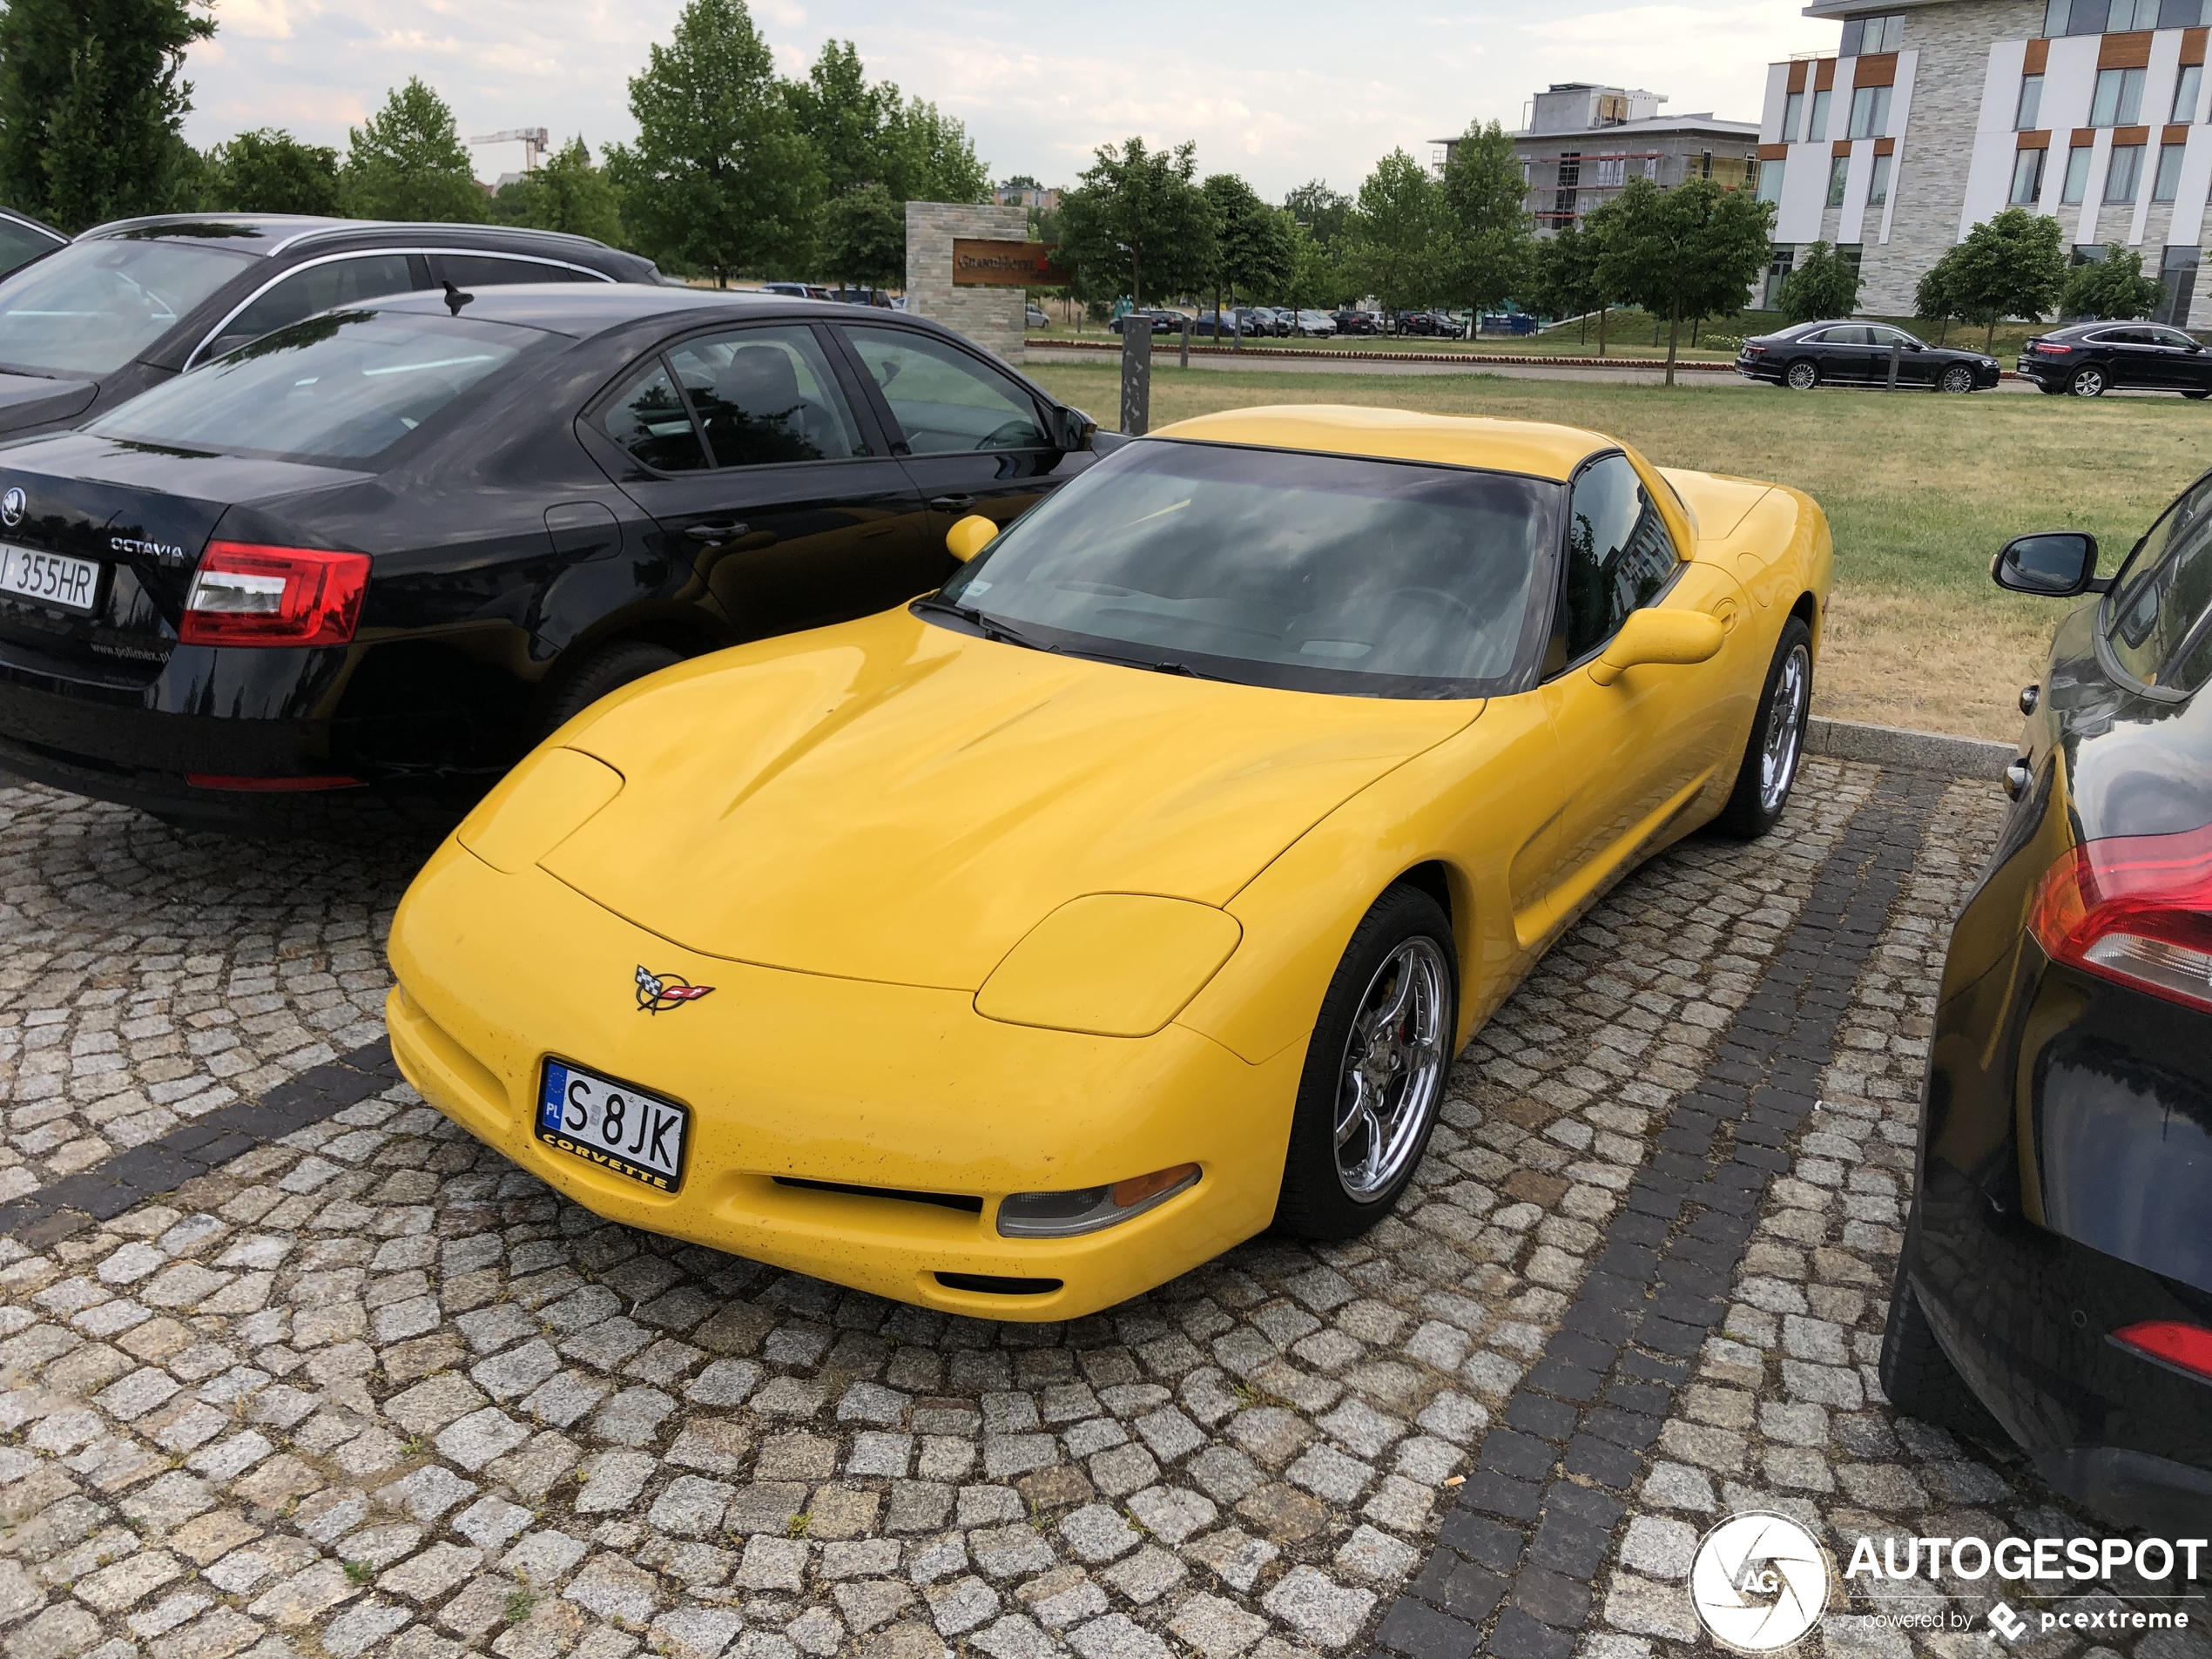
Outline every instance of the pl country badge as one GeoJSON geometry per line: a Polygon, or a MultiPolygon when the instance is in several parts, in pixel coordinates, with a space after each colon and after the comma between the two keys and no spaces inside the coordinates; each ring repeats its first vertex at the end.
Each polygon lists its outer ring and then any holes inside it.
{"type": "Polygon", "coordinates": [[[674,974],[655,974],[641,964],[637,967],[635,975],[637,1004],[640,1011],[654,1014],[683,1006],[711,994],[714,987],[692,985],[674,974]]]}

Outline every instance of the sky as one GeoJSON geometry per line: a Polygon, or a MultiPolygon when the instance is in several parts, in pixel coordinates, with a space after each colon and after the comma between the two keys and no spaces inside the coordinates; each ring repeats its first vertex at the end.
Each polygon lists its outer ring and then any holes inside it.
{"type": "MultiPolygon", "coordinates": [[[[1800,17],[1797,0],[1703,0],[1696,3],[1488,3],[1447,16],[1410,0],[1355,7],[1305,0],[1211,11],[1140,0],[1100,8],[1026,7],[1018,11],[971,0],[752,0],[754,17],[785,75],[800,75],[828,37],[854,40],[873,79],[888,78],[964,122],[995,179],[1028,173],[1050,185],[1073,184],[1098,145],[1139,133],[1152,144],[1196,141],[1200,172],[1238,172],[1270,199],[1312,178],[1350,193],[1379,158],[1398,146],[1426,162],[1432,141],[1480,118],[1520,125],[1527,97],[1553,81],[1591,80],[1664,93],[1662,113],[1758,119],[1765,64],[1798,51],[1834,50],[1839,26],[1800,17]]],[[[216,0],[217,36],[192,50],[186,71],[195,88],[185,135],[203,147],[251,127],[276,126],[343,150],[347,132],[410,75],[421,75],[454,107],[463,138],[509,128],[546,126],[557,142],[580,133],[592,147],[632,136],[626,81],[645,66],[649,43],[669,38],[681,0],[216,0]]],[[[520,145],[476,146],[478,176],[489,179],[523,165],[520,145]]]]}

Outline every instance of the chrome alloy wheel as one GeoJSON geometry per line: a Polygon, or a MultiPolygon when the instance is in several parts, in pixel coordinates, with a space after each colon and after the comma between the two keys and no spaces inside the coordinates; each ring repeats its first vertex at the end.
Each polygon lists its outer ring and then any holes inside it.
{"type": "Polygon", "coordinates": [[[2101,368],[2090,365],[2080,370],[2073,376],[2069,389],[2077,397],[2094,398],[2101,395],[2106,388],[2106,377],[2101,368]]]}
{"type": "Polygon", "coordinates": [[[1789,792],[1800,757],[1809,692],[1810,663],[1808,648],[1801,643],[1793,648],[1784,661],[1774,691],[1760,755],[1760,805],[1766,813],[1777,813],[1789,792]]]}
{"type": "Polygon", "coordinates": [[[1946,371],[1941,382],[1941,388],[1945,392],[1958,395],[1970,395],[1975,390],[1973,372],[1964,365],[1954,365],[1946,371]]]}
{"type": "Polygon", "coordinates": [[[1786,382],[1791,388],[1803,391],[1811,389],[1817,384],[1818,370],[1810,361],[1801,361],[1791,364],[1786,373],[1786,382]]]}
{"type": "Polygon", "coordinates": [[[1344,1191],[1356,1202],[1372,1202],[1392,1188],[1423,1142],[1424,1132],[1440,1099],[1449,1057],[1447,1033],[1449,970],[1439,946],[1426,936],[1406,938],[1379,966],[1360,1001],[1340,1063],[1334,1131],[1337,1174],[1344,1191]]]}

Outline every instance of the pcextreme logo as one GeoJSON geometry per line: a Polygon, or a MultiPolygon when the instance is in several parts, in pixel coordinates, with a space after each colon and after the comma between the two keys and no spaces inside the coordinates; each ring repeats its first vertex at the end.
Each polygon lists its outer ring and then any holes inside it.
{"type": "Polygon", "coordinates": [[[1718,1642],[1747,1655],[1775,1652],[1797,1642],[1818,1622],[1828,1604],[1834,1581],[1833,1566],[1825,1549],[1811,1531],[1792,1518],[1773,1513],[1750,1512],[1729,1516],[1703,1536],[1693,1558],[1689,1578],[1689,1595],[1699,1620],[1718,1642]]]}

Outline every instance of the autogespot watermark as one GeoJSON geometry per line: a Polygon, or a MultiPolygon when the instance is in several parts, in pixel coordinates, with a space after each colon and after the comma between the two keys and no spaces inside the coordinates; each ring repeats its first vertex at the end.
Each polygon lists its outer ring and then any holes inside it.
{"type": "Polygon", "coordinates": [[[2203,1611],[2200,1573],[2212,1548],[2209,1539],[2006,1538],[1993,1542],[1979,1537],[1859,1537],[1840,1576],[1825,1547],[1809,1527],[1788,1516],[1764,1511],[1730,1515],[1704,1535],[1692,1559],[1688,1590],[1698,1619],[1718,1643],[1739,1652],[1764,1655],[1792,1647],[1819,1624],[1832,1603],[1844,1603],[1838,1615],[1905,1630],[1971,1630],[1985,1615],[1988,1628],[2007,1643],[2058,1630],[2112,1632],[2188,1629],[2203,1611]],[[2156,1588],[2148,1596],[2131,1588],[2131,1599],[2156,1606],[2068,1606],[2067,1587],[2101,1582],[2125,1570],[2156,1588]],[[1993,1578],[2006,1594],[2049,1603],[2021,1611],[1999,1598],[1983,1616],[1953,1601],[1944,1581],[1974,1585],[1993,1578]],[[1878,1586],[1883,1606],[1871,1612],[1849,1611],[1847,1606],[1878,1586]],[[1927,1587],[1919,1596],[1900,1586],[1912,1581],[1927,1587]]]}

